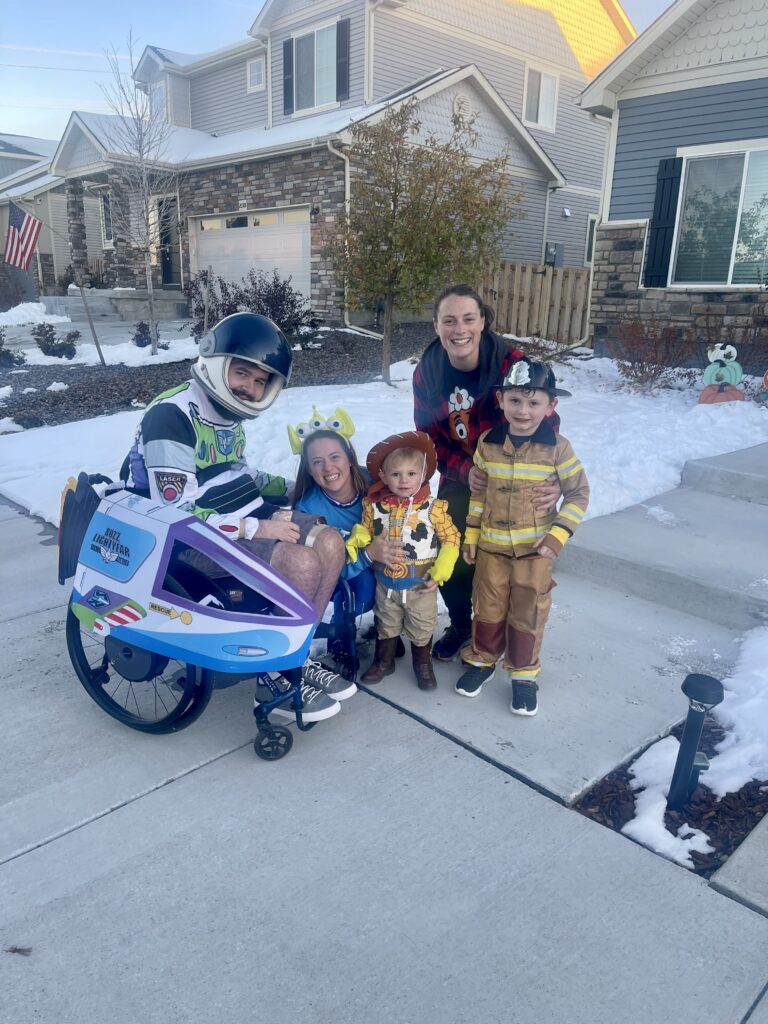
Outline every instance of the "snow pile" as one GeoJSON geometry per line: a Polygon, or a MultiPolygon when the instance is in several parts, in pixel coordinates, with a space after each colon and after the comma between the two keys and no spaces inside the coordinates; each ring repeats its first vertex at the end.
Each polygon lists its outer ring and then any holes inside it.
{"type": "Polygon", "coordinates": [[[720,798],[729,792],[735,792],[752,780],[768,780],[768,626],[750,631],[746,636],[733,674],[723,681],[726,694],[723,702],[711,712],[721,725],[729,731],[717,748],[717,756],[712,759],[710,769],[700,780],[720,798]]]}
{"type": "Polygon", "coordinates": [[[12,385],[0,386],[0,404],[3,404],[8,397],[12,394],[13,389],[12,385]]]}
{"type": "Polygon", "coordinates": [[[15,423],[11,417],[0,417],[0,435],[23,431],[24,428],[15,423]]]}
{"type": "MultiPolygon", "coordinates": [[[[720,798],[731,792],[737,792],[748,782],[768,780],[768,627],[762,627],[747,633],[733,674],[723,681],[726,694],[723,703],[713,710],[712,715],[728,732],[719,745],[707,771],[698,780],[720,798]]],[[[683,825],[674,836],[663,824],[667,797],[679,746],[678,741],[670,735],[649,747],[629,770],[633,778],[631,785],[635,792],[635,817],[622,828],[622,832],[655,851],[687,867],[693,867],[689,852],[709,852],[712,848],[704,832],[683,825]]]]}
{"type": "Polygon", "coordinates": [[[50,392],[61,392],[67,390],[69,386],[68,384],[61,382],[53,382],[47,386],[46,390],[50,392]]]}
{"type": "MultiPolygon", "coordinates": [[[[190,336],[182,338],[175,337],[168,341],[169,349],[159,349],[156,355],[152,355],[150,346],[140,348],[128,340],[115,344],[101,345],[105,361],[109,365],[141,366],[175,362],[190,359],[196,359],[198,355],[197,342],[190,336]]],[[[32,366],[47,365],[100,365],[100,360],[95,344],[78,341],[75,357],[71,361],[45,355],[36,347],[24,349],[28,365],[32,366]]],[[[166,340],[161,337],[161,343],[166,340]]]]}
{"type": "Polygon", "coordinates": [[[694,866],[690,856],[691,852],[708,853],[713,849],[706,834],[685,824],[681,825],[676,835],[668,831],[664,822],[667,795],[680,743],[671,735],[651,746],[628,770],[633,777],[631,785],[635,792],[636,816],[622,827],[622,833],[676,862],[690,868],[694,866]]]}
{"type": "Polygon", "coordinates": [[[42,323],[71,323],[70,317],[48,314],[43,303],[26,302],[18,305],[4,312],[0,312],[0,327],[42,323]]]}

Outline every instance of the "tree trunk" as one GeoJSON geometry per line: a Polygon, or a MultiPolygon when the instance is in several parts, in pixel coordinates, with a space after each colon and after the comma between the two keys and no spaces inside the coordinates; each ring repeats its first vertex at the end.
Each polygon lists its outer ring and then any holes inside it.
{"type": "Polygon", "coordinates": [[[394,301],[391,293],[385,296],[384,303],[384,315],[382,349],[382,378],[386,384],[390,384],[391,341],[394,327],[394,301]]]}
{"type": "Polygon", "coordinates": [[[144,251],[144,258],[148,298],[149,315],[151,342],[151,355],[157,355],[158,349],[158,326],[155,315],[154,298],[154,290],[152,276],[151,258],[149,251],[144,251]]]}

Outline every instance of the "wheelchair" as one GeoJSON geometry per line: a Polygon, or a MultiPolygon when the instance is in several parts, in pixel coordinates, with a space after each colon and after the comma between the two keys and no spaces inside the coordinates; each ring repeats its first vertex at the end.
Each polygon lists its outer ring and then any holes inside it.
{"type": "MultiPolygon", "coordinates": [[[[75,673],[87,693],[104,712],[131,728],[150,734],[173,733],[197,721],[210,701],[213,690],[256,677],[271,696],[253,709],[258,728],[253,750],[263,760],[277,760],[289,753],[294,740],[292,730],[269,721],[269,714],[282,704],[293,710],[299,731],[309,731],[316,723],[302,721],[301,670],[315,635],[336,636],[333,627],[315,631],[315,610],[305,596],[269,565],[250,555],[188,512],[161,504],[125,488],[100,495],[93,485],[112,484],[106,476],[82,474],[63,491],[59,531],[58,583],[73,581],[66,622],[66,644],[75,673]],[[190,552],[202,553],[216,569],[216,578],[190,562],[190,552]],[[279,671],[291,684],[283,691],[267,675],[279,671]]],[[[354,630],[354,599],[346,594],[344,628],[354,630]]]]}

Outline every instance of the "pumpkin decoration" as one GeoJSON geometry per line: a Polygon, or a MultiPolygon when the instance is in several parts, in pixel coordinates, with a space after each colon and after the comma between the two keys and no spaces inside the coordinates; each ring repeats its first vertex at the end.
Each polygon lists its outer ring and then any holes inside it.
{"type": "Polygon", "coordinates": [[[745,401],[745,394],[740,389],[729,383],[710,383],[702,392],[699,398],[699,404],[711,404],[734,401],[745,401]]]}
{"type": "Polygon", "coordinates": [[[704,380],[706,385],[725,383],[735,385],[739,383],[743,377],[743,373],[741,365],[734,360],[717,359],[711,362],[704,372],[704,380]]]}

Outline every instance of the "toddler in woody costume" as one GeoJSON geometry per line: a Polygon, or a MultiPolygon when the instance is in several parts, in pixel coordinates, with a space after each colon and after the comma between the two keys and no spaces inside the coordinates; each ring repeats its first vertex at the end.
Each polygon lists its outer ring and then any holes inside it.
{"type": "Polygon", "coordinates": [[[375,660],[361,679],[366,683],[377,683],[394,671],[397,640],[403,630],[411,643],[414,674],[420,689],[431,690],[437,686],[431,659],[432,638],[437,622],[437,587],[449,579],[459,555],[460,535],[448,514],[446,501],[431,496],[428,481],[435,472],[437,459],[433,442],[425,432],[409,431],[388,437],[374,446],[369,453],[366,462],[373,484],[363,502],[362,522],[354,527],[346,545],[349,558],[353,561],[378,535],[399,542],[406,552],[406,561],[394,564],[373,563],[376,582],[375,606],[377,625],[375,660]]]}

